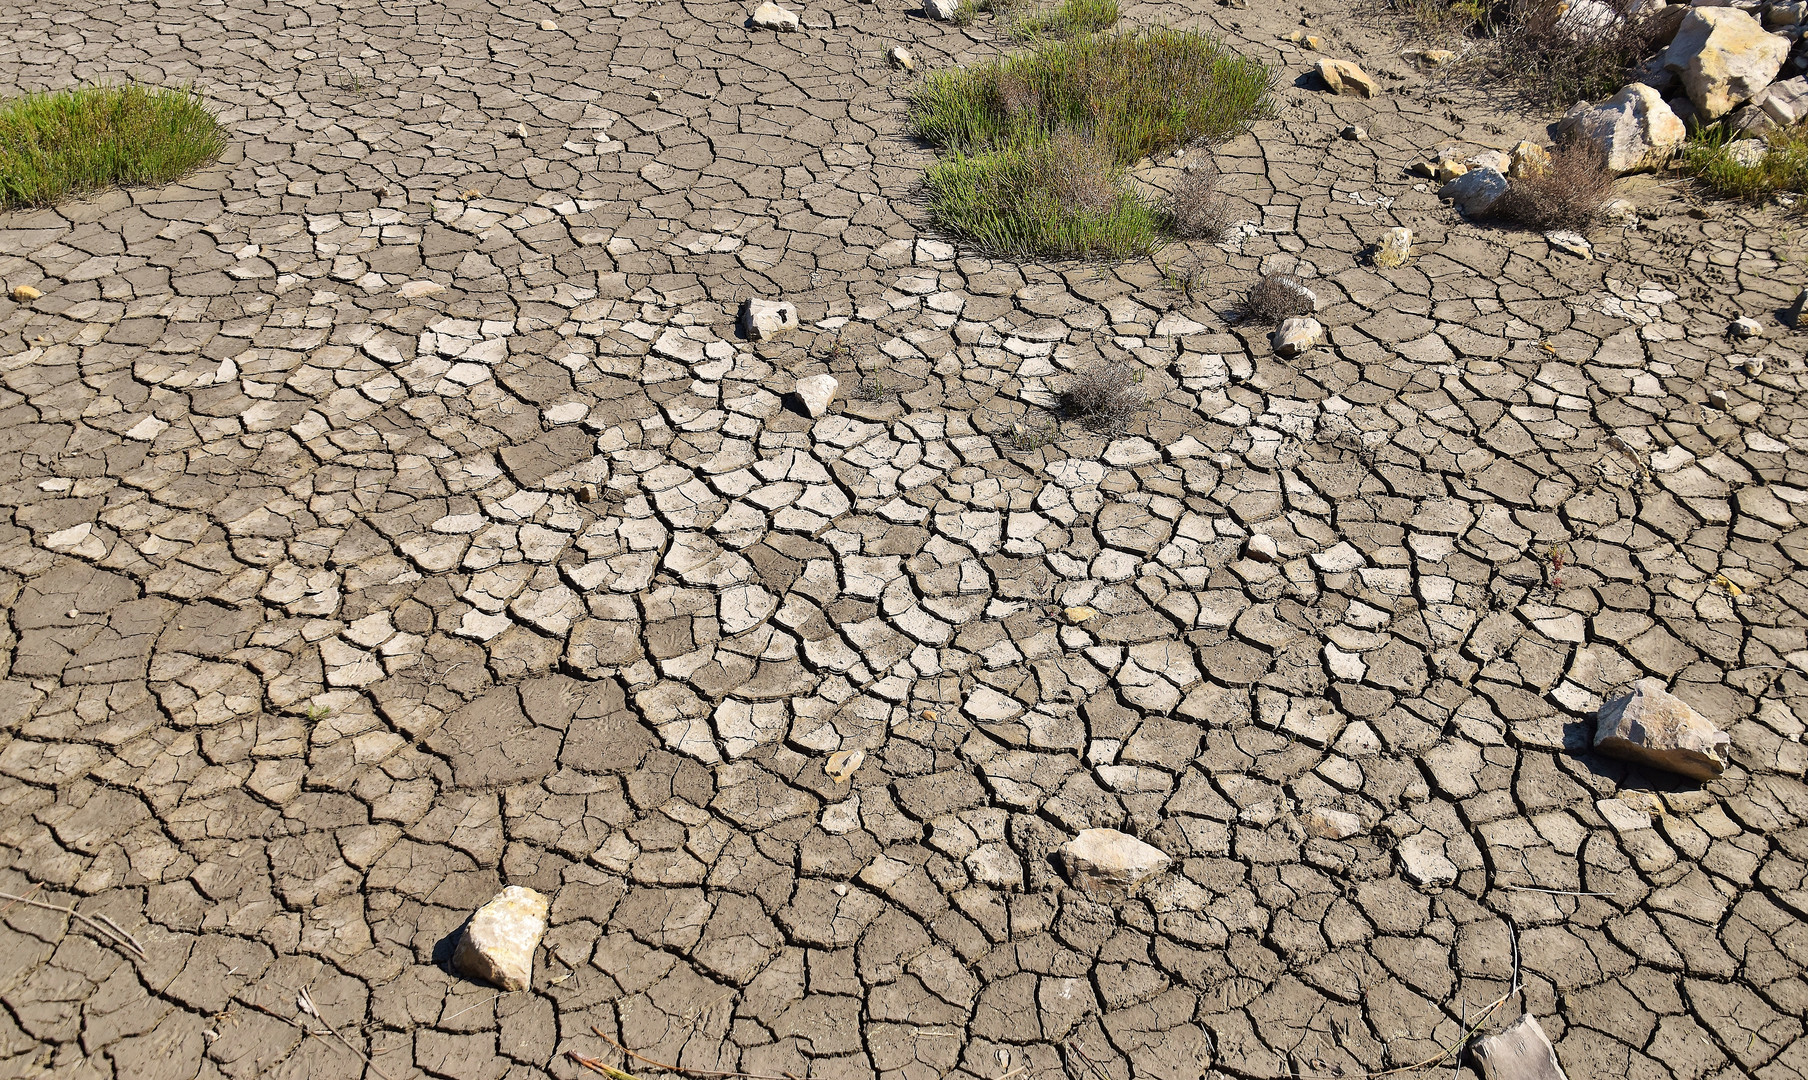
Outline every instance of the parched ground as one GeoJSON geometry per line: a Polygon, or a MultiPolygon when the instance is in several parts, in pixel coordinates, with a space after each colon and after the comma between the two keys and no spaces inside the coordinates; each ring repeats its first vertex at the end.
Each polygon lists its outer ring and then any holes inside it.
{"type": "Polygon", "coordinates": [[[923,21],[908,0],[808,2],[798,34],[751,32],[737,3],[78,2],[11,11],[0,61],[8,90],[123,79],[193,84],[224,109],[232,155],[184,184],[0,217],[0,278],[44,291],[30,307],[0,301],[0,592],[7,612],[0,703],[0,891],[113,918],[144,956],[54,912],[0,900],[0,1074],[10,1077],[573,1077],[567,1050],[623,1064],[592,1026],[658,1062],[832,1080],[1087,1077],[1356,1076],[1432,1058],[1521,976],[1487,1026],[1536,1013],[1573,1078],[1799,1077],[1808,1072],[1808,750],[1808,431],[1802,342],[1774,317],[1806,279],[1792,217],[1690,203],[1674,185],[1632,185],[1645,220],[1602,230],[1587,263],[1526,234],[1461,223],[1404,167],[1459,137],[1504,147],[1536,125],[1407,62],[1381,22],[1336,0],[1285,8],[1139,3],[1128,19],[1202,25],[1284,65],[1277,115],[1217,155],[1243,222],[1227,244],[1116,267],[1016,265],[962,256],[926,232],[913,187],[928,156],[901,134],[909,78],[883,61],[902,42],[926,69],[989,56],[1004,39],[987,19],[965,32],[923,21]],[[1589,754],[1589,719],[1605,694],[1654,675],[1732,733],[1734,768],[1701,788],[1589,754]],[[448,973],[449,935],[504,883],[555,898],[532,992],[501,995],[448,973]],[[1067,885],[1050,850],[1094,825],[1138,834],[1175,860],[1129,902],[1094,901],[1067,885]],[[1115,440],[1041,420],[1068,372],[1107,358],[1139,364],[1154,404],[1115,440]],[[1302,273],[1323,300],[1328,346],[1284,363],[1234,309],[1259,270],[1302,273]],[[1327,98],[1304,73],[1315,57],[1280,41],[1306,11],[1328,54],[1361,59],[1389,88],[1377,101],[1327,98]],[[773,344],[737,339],[732,315],[748,295],[795,300],[806,326],[773,344]],[[845,398],[814,423],[782,403],[796,378],[831,370],[845,398]],[[1395,223],[1420,237],[1406,268],[1376,271],[1358,253],[1395,223]],[[296,1006],[302,988],[365,1063],[296,1006]],[[1200,269],[1191,298],[1163,278],[1166,263],[1200,269]],[[1765,340],[1729,340],[1735,315],[1765,322],[1765,340]],[[1273,537],[1278,561],[1245,558],[1249,533],[1273,537]]]}

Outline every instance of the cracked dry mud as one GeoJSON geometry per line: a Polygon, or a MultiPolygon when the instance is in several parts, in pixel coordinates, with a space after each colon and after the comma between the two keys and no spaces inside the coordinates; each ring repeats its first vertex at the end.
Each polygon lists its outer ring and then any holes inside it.
{"type": "Polygon", "coordinates": [[[1284,65],[1279,114],[1217,155],[1244,222],[1184,297],[1152,265],[1029,267],[965,257],[926,233],[912,188],[929,156],[900,133],[906,77],[883,59],[899,43],[929,70],[991,54],[999,32],[928,24],[901,0],[809,2],[795,35],[748,31],[739,4],[77,3],[11,18],[0,68],[21,89],[128,78],[195,85],[225,109],[230,159],[179,184],[0,217],[0,273],[45,295],[0,309],[0,589],[8,614],[0,705],[0,891],[109,916],[144,945],[142,960],[48,910],[0,903],[0,1075],[72,1077],[573,1077],[567,1050],[623,1064],[592,1025],[653,1060],[824,1079],[1056,1076],[1076,1045],[1115,1080],[1362,1074],[1435,1056],[1521,971],[1524,989],[1489,1024],[1536,1013],[1572,1077],[1801,1077],[1808,1068],[1808,755],[1808,427],[1802,342],[1774,319],[1805,278],[1790,219],[1724,205],[1698,220],[1675,188],[1635,182],[1644,227],[1603,231],[1587,263],[1526,234],[1462,224],[1402,169],[1457,136],[1507,146],[1536,126],[1406,65],[1388,28],[1339,0],[1309,4],[1328,54],[1361,59],[1389,91],[1371,102],[1325,97],[1305,75],[1314,57],[1277,42],[1300,12],[1140,3],[1128,18],[1198,24],[1284,65]],[[1732,769],[1702,789],[1588,754],[1589,717],[1604,695],[1653,675],[1732,733],[1732,769]],[[504,995],[448,974],[452,934],[505,883],[555,898],[532,992],[504,995]],[[1115,357],[1140,365],[1154,404],[1112,441],[1078,428],[1024,451],[1067,371],[1115,357]],[[1091,826],[1134,833],[1174,858],[1134,899],[1094,900],[1068,886],[1049,852],[1091,826]],[[1260,270],[1302,275],[1322,299],[1327,345],[1286,363],[1233,312],[1260,270]],[[758,345],[733,336],[735,306],[749,294],[795,301],[803,329],[758,345]],[[831,371],[845,397],[816,422],[783,406],[794,380],[831,371]],[[1418,234],[1413,262],[1376,271],[1358,253],[1397,223],[1418,234]],[[374,1070],[296,1010],[300,988],[374,1070]],[[1767,340],[1730,342],[1736,315],[1760,317],[1767,340]],[[1272,563],[1243,556],[1249,533],[1273,538],[1272,563]]]}

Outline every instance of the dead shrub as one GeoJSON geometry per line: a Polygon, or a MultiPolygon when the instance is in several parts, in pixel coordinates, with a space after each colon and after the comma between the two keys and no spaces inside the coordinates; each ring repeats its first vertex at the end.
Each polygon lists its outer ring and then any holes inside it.
{"type": "Polygon", "coordinates": [[[1266,275],[1251,289],[1245,305],[1244,319],[1275,324],[1289,317],[1311,314],[1315,309],[1314,294],[1296,278],[1284,273],[1271,273],[1266,275]]]}
{"type": "Polygon", "coordinates": [[[1605,153],[1596,145],[1578,140],[1570,140],[1553,147],[1548,165],[1541,172],[1512,180],[1506,193],[1494,204],[1492,211],[1496,217],[1535,229],[1584,230],[1596,222],[1610,197],[1613,177],[1606,167],[1605,153]]]}
{"type": "Polygon", "coordinates": [[[1064,414],[1078,419],[1090,430],[1110,434],[1120,433],[1138,411],[1146,405],[1146,399],[1139,387],[1144,373],[1126,363],[1106,361],[1088,370],[1076,373],[1059,397],[1064,414]]]}
{"type": "Polygon", "coordinates": [[[1215,243],[1221,240],[1231,225],[1229,201],[1217,190],[1219,175],[1216,167],[1208,163],[1182,173],[1164,206],[1170,232],[1181,238],[1206,240],[1215,243]]]}
{"type": "Polygon", "coordinates": [[[1492,74],[1518,84],[1532,99],[1564,107],[1578,100],[1595,100],[1613,93],[1627,81],[1627,70],[1666,44],[1664,31],[1674,32],[1675,25],[1644,0],[1601,0],[1600,4],[1580,4],[1572,0],[1498,0],[1480,5],[1482,29],[1493,37],[1492,74]]]}

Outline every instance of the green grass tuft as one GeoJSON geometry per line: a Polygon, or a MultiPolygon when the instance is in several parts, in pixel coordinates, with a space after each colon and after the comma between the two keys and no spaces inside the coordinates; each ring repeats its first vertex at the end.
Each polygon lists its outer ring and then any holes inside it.
{"type": "Polygon", "coordinates": [[[1150,253],[1159,238],[1163,219],[1159,208],[1123,187],[1118,172],[1095,146],[1070,138],[983,152],[972,156],[955,153],[931,168],[925,178],[931,209],[938,223],[990,255],[1076,257],[1094,255],[1121,258],[1150,253]]]}
{"type": "Polygon", "coordinates": [[[1096,33],[1109,29],[1116,24],[1120,16],[1119,0],[1063,0],[1056,7],[1024,15],[1012,25],[1012,34],[1021,40],[1035,40],[1043,38],[1064,38],[1089,33],[1096,33]]]}
{"type": "Polygon", "coordinates": [[[1778,193],[1808,195],[1808,130],[1797,127],[1767,134],[1764,156],[1754,164],[1743,164],[1730,153],[1734,144],[1719,124],[1698,131],[1685,147],[1680,168],[1717,196],[1759,201],[1778,193]]]}
{"type": "Polygon", "coordinates": [[[112,187],[167,183],[220,156],[226,145],[226,134],[204,102],[193,91],[149,88],[128,84],[29,94],[0,103],[0,208],[49,205],[112,187]]]}
{"type": "MultiPolygon", "coordinates": [[[[911,99],[910,118],[914,131],[945,155],[926,177],[931,215],[940,227],[996,254],[1125,257],[1153,249],[1169,216],[1126,186],[1126,171],[1140,159],[1200,140],[1221,141],[1267,111],[1274,74],[1264,63],[1229,52],[1216,38],[1198,32],[1157,28],[1127,33],[1082,33],[1070,39],[1039,38],[1030,50],[976,67],[933,73],[911,99]]],[[[1094,5],[1100,0],[1068,0],[1063,8],[1094,5]]]]}

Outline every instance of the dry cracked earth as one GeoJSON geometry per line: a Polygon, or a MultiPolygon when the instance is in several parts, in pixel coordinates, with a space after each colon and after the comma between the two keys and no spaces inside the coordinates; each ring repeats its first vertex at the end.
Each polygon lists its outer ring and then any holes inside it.
{"type": "Polygon", "coordinates": [[[114,919],[144,954],[48,909],[0,902],[0,1075],[23,1077],[574,1077],[568,1050],[654,1074],[593,1034],[683,1067],[838,1080],[1358,1076],[1435,1057],[1519,980],[1485,1026],[1537,1014],[1572,1078],[1785,1078],[1808,1074],[1808,680],[1808,365],[1776,314],[1808,276],[1786,214],[1692,204],[1674,182],[1633,184],[1640,220],[1601,231],[1586,263],[1528,234],[1462,223],[1404,168],[1453,140],[1502,147],[1540,127],[1525,111],[1411,67],[1393,28],[1339,0],[1290,5],[1137,4],[1128,20],[1204,26],[1283,66],[1277,115],[1215,153],[1242,222],[1228,242],[1115,267],[1019,265],[966,256],[928,233],[915,189],[928,155],[901,130],[909,77],[882,59],[899,42],[927,69],[990,56],[1006,39],[986,18],[966,31],[924,21],[909,0],[809,0],[795,35],[749,31],[738,3],[74,2],[10,16],[0,53],[8,90],[123,79],[193,84],[222,108],[234,149],[185,183],[0,217],[0,277],[44,292],[31,306],[0,302],[1,892],[114,919]],[[1704,787],[1595,757],[1586,747],[1595,706],[1652,675],[1731,732],[1733,768],[1704,787]],[[555,898],[531,992],[500,994],[449,972],[451,935],[504,883],[555,898]],[[1051,851],[1088,826],[1132,832],[1174,857],[1169,871],[1121,902],[1074,890],[1051,851]],[[1324,302],[1327,346],[1283,363],[1235,308],[1260,271],[1303,274],[1324,302]],[[1152,404],[1115,438],[1047,420],[1069,373],[1108,359],[1137,364],[1152,404]],[[1283,35],[1302,21],[1388,86],[1374,102],[1326,97],[1283,35]],[[773,343],[738,339],[733,313],[748,295],[795,301],[805,326],[773,343]],[[835,373],[844,398],[814,422],[785,402],[795,379],[835,373]],[[1359,253],[1396,223],[1419,236],[1407,267],[1377,271],[1359,253]],[[1764,340],[1728,339],[1736,315],[1762,319],[1764,340]],[[1327,810],[1359,820],[1353,835],[1325,837],[1327,810]],[[1244,555],[1251,533],[1274,539],[1272,563],[1244,555]],[[1197,268],[1189,295],[1162,268],[1197,268]]]}

